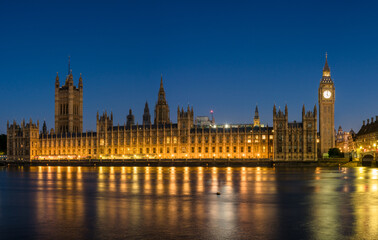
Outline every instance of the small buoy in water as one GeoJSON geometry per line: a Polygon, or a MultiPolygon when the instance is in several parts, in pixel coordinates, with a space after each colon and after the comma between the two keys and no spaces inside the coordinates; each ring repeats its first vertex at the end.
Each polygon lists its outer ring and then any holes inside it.
{"type": "Polygon", "coordinates": [[[219,191],[215,194],[220,195],[221,195],[221,193],[219,191]]]}

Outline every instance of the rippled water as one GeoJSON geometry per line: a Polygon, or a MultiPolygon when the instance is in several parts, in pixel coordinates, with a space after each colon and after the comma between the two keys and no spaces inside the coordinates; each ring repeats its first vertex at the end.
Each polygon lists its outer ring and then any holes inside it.
{"type": "Polygon", "coordinates": [[[378,170],[371,168],[251,168],[161,167],[21,167],[7,168],[0,168],[0,239],[172,239],[356,239],[378,239],[378,170]],[[219,191],[222,195],[215,195],[219,191]]]}

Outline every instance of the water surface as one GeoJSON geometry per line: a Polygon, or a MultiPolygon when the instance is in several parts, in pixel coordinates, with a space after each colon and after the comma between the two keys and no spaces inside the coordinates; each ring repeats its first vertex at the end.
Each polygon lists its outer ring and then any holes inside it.
{"type": "Polygon", "coordinates": [[[0,171],[0,239],[7,239],[357,239],[378,239],[378,170],[373,168],[274,168],[164,167],[2,167],[0,171]]]}

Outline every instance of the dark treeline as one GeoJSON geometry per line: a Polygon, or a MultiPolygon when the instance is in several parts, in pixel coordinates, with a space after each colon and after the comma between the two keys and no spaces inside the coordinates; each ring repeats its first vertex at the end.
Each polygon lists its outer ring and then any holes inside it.
{"type": "Polygon", "coordinates": [[[7,136],[5,134],[1,134],[0,137],[0,154],[6,154],[7,148],[7,136]]]}

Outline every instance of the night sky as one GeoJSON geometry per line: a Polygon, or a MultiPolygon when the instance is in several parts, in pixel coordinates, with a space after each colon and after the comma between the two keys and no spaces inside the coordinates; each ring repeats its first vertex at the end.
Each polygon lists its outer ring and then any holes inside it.
{"type": "Polygon", "coordinates": [[[6,133],[6,120],[19,122],[23,119],[46,120],[49,129],[54,127],[54,88],[55,76],[58,71],[62,85],[68,70],[68,56],[70,56],[75,85],[82,72],[84,85],[84,130],[95,130],[97,111],[113,111],[115,124],[124,124],[128,110],[132,108],[137,122],[141,123],[144,105],[148,100],[152,119],[162,73],[172,119],[175,123],[177,106],[193,106],[195,116],[209,115],[209,110],[214,109],[216,123],[253,123],[254,108],[258,104],[262,123],[272,124],[272,104],[283,107],[287,104],[289,111],[289,121],[301,121],[302,104],[311,109],[317,102],[318,87],[322,74],[326,51],[336,89],[335,118],[335,127],[341,126],[346,130],[359,130],[363,120],[378,115],[378,6],[376,2],[344,1],[302,1],[286,3],[282,1],[120,1],[79,1],[56,3],[33,1],[0,1],[0,57],[2,110],[0,116],[0,133],[6,133]]]}

